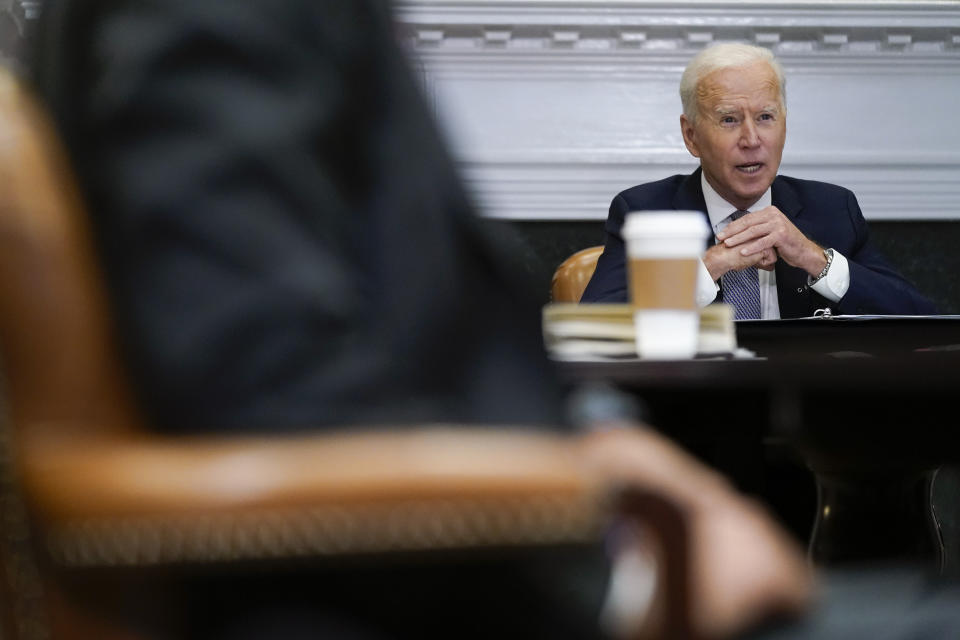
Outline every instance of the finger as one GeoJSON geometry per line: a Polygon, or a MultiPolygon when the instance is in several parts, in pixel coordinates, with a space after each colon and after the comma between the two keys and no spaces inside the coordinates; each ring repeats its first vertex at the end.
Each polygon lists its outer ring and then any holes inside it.
{"type": "Polygon", "coordinates": [[[737,233],[733,234],[728,234],[722,242],[726,247],[734,247],[767,234],[769,231],[766,224],[752,225],[737,233]]]}
{"type": "Polygon", "coordinates": [[[717,234],[718,242],[723,242],[727,239],[740,233],[751,226],[752,226],[752,222],[746,219],[750,216],[745,216],[728,224],[722,231],[717,234]]]}
{"type": "Polygon", "coordinates": [[[774,271],[776,264],[776,259],[771,259],[763,257],[757,266],[762,269],[768,271],[774,271]]]}
{"type": "Polygon", "coordinates": [[[720,242],[743,231],[753,225],[754,221],[753,214],[749,214],[729,223],[721,232],[717,234],[717,237],[720,242]]]}
{"type": "Polygon", "coordinates": [[[784,215],[776,206],[770,205],[753,213],[756,215],[760,215],[769,217],[772,216],[782,216],[784,215]]]}
{"type": "Polygon", "coordinates": [[[761,254],[757,262],[762,261],[762,253],[770,249],[774,243],[774,239],[770,236],[763,236],[759,238],[740,246],[739,251],[740,255],[745,257],[757,254],[761,254]]]}
{"type": "Polygon", "coordinates": [[[771,206],[743,216],[738,219],[731,222],[717,235],[719,241],[723,242],[724,239],[735,235],[752,226],[770,222],[772,218],[778,215],[782,215],[776,207],[771,206]]]}
{"type": "Polygon", "coordinates": [[[769,250],[761,252],[759,260],[757,264],[758,268],[770,271],[774,270],[777,259],[776,251],[767,249],[769,250]]]}
{"type": "MultiPolygon", "coordinates": [[[[724,243],[725,246],[732,248],[744,245],[762,238],[766,238],[770,236],[770,230],[768,225],[757,225],[727,239],[724,243]]],[[[774,242],[772,240],[764,246],[773,246],[774,242]]]]}

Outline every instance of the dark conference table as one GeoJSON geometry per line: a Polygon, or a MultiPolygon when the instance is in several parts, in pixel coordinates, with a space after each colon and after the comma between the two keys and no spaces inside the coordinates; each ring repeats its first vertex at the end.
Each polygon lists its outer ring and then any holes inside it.
{"type": "Polygon", "coordinates": [[[783,441],[795,449],[815,476],[818,503],[809,542],[810,557],[818,564],[876,561],[916,561],[943,567],[943,543],[930,499],[934,477],[939,465],[960,460],[957,410],[960,387],[960,316],[882,317],[856,319],[811,319],[737,322],[737,343],[758,355],[752,359],[699,359],[674,361],[559,362],[561,379],[570,384],[607,381],[642,397],[651,423],[683,444],[702,447],[709,443],[734,452],[733,463],[723,471],[751,475],[750,459],[762,455],[764,442],[783,441]]]}

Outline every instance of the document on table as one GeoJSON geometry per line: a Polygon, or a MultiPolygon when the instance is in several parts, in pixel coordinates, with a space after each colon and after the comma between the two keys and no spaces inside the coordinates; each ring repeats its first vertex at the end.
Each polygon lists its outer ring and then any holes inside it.
{"type": "MultiPolygon", "coordinates": [[[[598,304],[550,303],[543,308],[543,332],[545,344],[550,357],[559,360],[624,360],[637,359],[633,313],[629,304],[598,304]]],[[[752,353],[738,348],[733,320],[733,310],[729,305],[716,304],[708,306],[700,310],[698,357],[753,357],[752,353]]]]}

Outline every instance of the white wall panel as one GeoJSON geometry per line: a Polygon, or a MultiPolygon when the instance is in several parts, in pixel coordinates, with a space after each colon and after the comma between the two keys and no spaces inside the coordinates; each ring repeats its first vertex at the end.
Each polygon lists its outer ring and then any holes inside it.
{"type": "Polygon", "coordinates": [[[451,142],[456,159],[487,216],[523,219],[602,219],[612,196],[625,187],[695,168],[697,162],[686,153],[679,132],[678,77],[690,57],[710,42],[736,40],[769,45],[782,60],[788,76],[788,139],[782,173],[840,183],[855,190],[869,219],[960,219],[960,2],[755,2],[604,0],[417,0],[400,5],[401,30],[423,74],[426,91],[451,142]]]}

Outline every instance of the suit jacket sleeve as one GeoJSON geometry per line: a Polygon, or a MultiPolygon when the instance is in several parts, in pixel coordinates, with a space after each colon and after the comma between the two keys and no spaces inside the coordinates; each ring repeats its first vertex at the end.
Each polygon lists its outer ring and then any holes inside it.
{"type": "Polygon", "coordinates": [[[915,289],[875,248],[869,238],[869,230],[854,194],[847,191],[847,212],[853,231],[853,242],[848,253],[843,253],[848,259],[850,271],[850,287],[842,299],[835,305],[837,312],[844,314],[873,314],[928,315],[937,313],[935,305],[915,289]]]}
{"type": "Polygon", "coordinates": [[[606,232],[604,250],[598,260],[596,269],[581,298],[581,302],[602,302],[619,303],[628,301],[625,246],[621,233],[622,226],[629,207],[622,195],[617,195],[611,203],[605,227],[606,232]]]}

